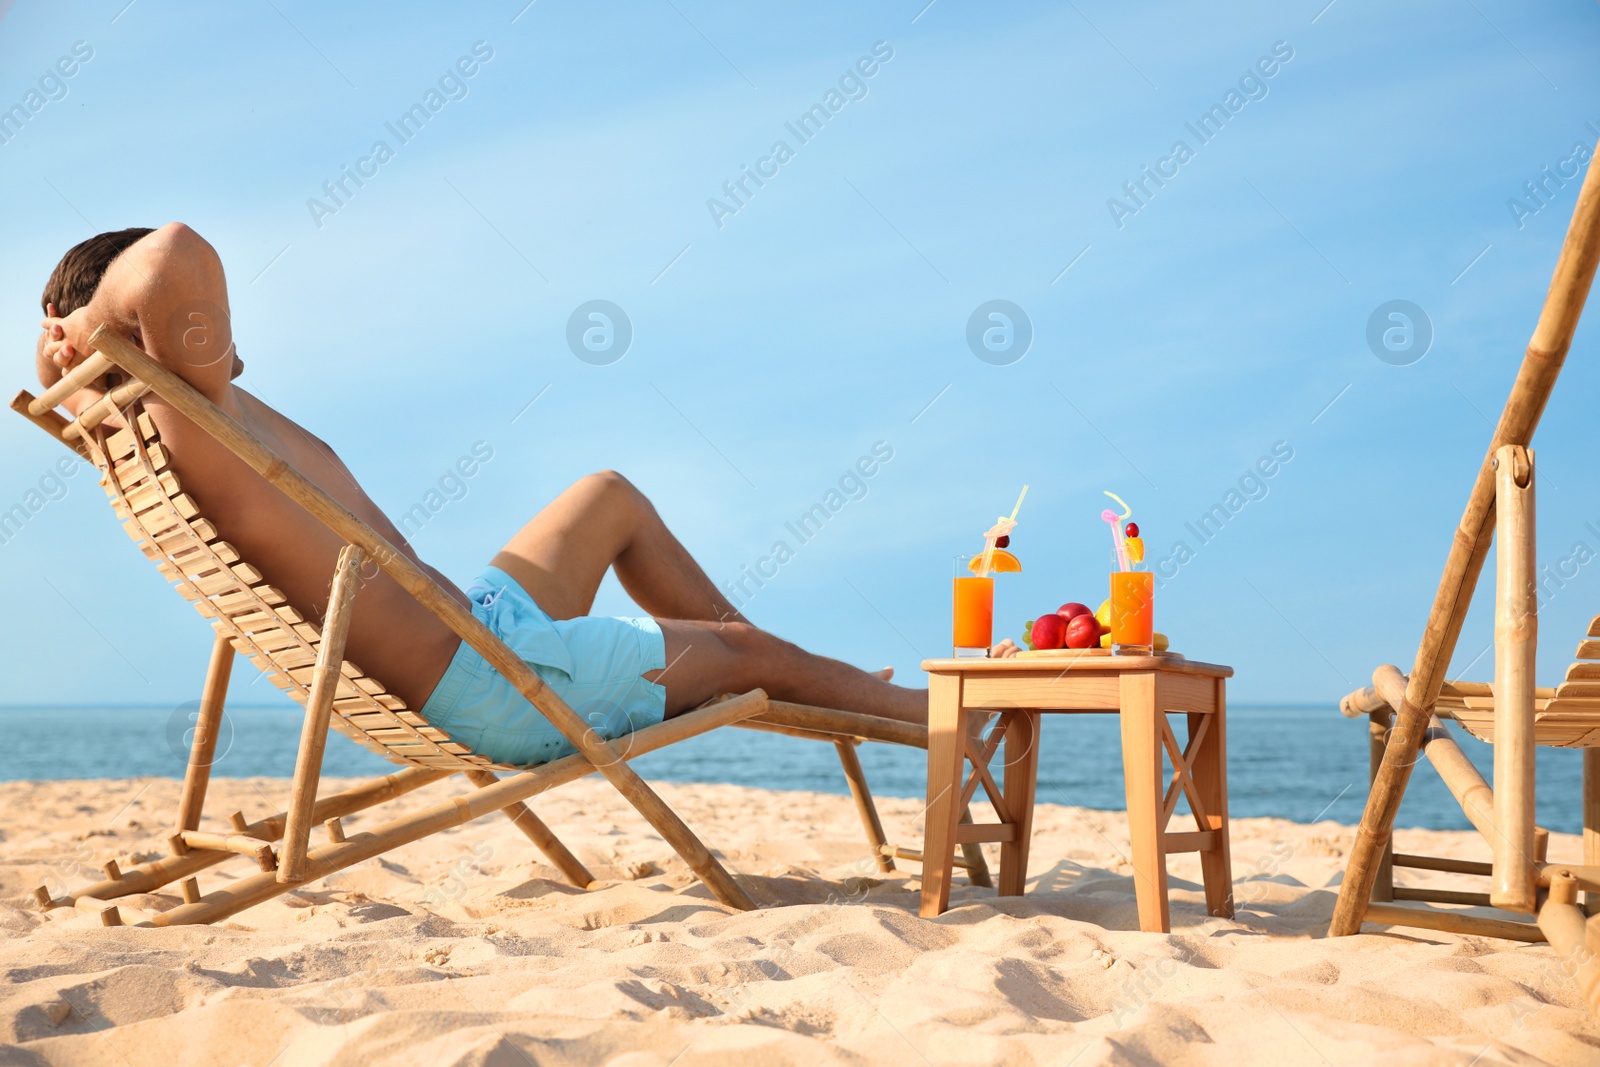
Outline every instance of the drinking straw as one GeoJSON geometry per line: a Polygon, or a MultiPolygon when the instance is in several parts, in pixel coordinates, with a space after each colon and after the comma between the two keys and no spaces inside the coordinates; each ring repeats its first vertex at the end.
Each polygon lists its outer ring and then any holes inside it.
{"type": "Polygon", "coordinates": [[[1103,492],[1124,509],[1120,516],[1110,509],[1104,509],[1100,518],[1110,524],[1115,554],[1119,571],[1129,571],[1131,567],[1125,546],[1121,528],[1121,521],[1131,516],[1132,510],[1118,495],[1109,491],[1103,492]]]}
{"type": "Polygon", "coordinates": [[[977,574],[980,578],[988,576],[991,566],[997,538],[1008,533],[1016,524],[1016,517],[1029,486],[1025,483],[1009,518],[1001,520],[985,534],[985,547],[977,574]]]}

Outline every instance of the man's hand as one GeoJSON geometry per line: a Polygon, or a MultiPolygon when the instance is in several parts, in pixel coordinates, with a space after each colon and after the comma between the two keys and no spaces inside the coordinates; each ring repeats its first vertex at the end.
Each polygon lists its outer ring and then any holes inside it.
{"type": "Polygon", "coordinates": [[[63,374],[82,362],[89,353],[88,338],[96,326],[89,321],[88,307],[83,307],[64,317],[58,315],[54,303],[47,306],[47,314],[41,321],[41,327],[45,334],[43,350],[44,357],[63,374]]]}

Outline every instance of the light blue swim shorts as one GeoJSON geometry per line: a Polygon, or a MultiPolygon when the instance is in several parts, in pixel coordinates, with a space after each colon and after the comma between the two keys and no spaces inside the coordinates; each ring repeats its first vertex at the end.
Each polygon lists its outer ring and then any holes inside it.
{"type": "MultiPolygon", "coordinates": [[[[521,657],[602,738],[610,740],[661,721],[665,718],[665,687],[642,678],[643,673],[666,667],[663,633],[653,619],[586,616],[554,621],[513,578],[491,565],[467,591],[474,615],[521,657]]],[[[447,670],[419,714],[457,741],[498,762],[518,766],[540,764],[575,752],[574,746],[519,692],[475,650],[462,641],[447,670]]]]}

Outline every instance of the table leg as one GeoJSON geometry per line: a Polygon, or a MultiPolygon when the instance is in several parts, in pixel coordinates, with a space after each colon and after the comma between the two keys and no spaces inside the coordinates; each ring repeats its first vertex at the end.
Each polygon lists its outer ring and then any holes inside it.
{"type": "Polygon", "coordinates": [[[1015,822],[1015,840],[1002,844],[998,893],[1003,896],[1022,896],[1025,888],[1039,753],[1039,712],[1019,708],[1007,713],[1009,717],[1005,727],[1003,788],[1005,804],[1015,822]]]}
{"type": "Polygon", "coordinates": [[[931,918],[940,915],[948,905],[950,890],[965,764],[966,715],[962,706],[962,678],[958,675],[931,674],[930,678],[927,792],[920,915],[931,918]]]}
{"type": "MultiPolygon", "coordinates": [[[[1225,711],[1225,682],[1217,678],[1214,716],[1193,762],[1192,775],[1208,817],[1208,829],[1216,834],[1214,847],[1200,853],[1208,915],[1216,917],[1232,918],[1234,913],[1229,838],[1226,774],[1225,711]]],[[[1193,736],[1207,716],[1192,714],[1187,716],[1189,735],[1193,736]]]]}
{"type": "Polygon", "coordinates": [[[1125,672],[1120,676],[1120,717],[1127,809],[1140,929],[1146,932],[1170,932],[1166,868],[1162,845],[1163,781],[1163,761],[1157,697],[1157,674],[1125,672]]]}

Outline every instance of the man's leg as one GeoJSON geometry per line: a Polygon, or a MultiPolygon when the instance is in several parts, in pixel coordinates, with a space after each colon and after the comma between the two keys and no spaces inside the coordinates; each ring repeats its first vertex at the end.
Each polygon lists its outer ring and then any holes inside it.
{"type": "Polygon", "coordinates": [[[583,477],[563,492],[512,538],[492,562],[518,582],[551,617],[564,620],[588,614],[606,569],[613,567],[626,593],[651,617],[746,622],[666,526],[648,499],[619,473],[607,471],[583,477]]]}
{"type": "Polygon", "coordinates": [[[928,712],[928,691],[905,688],[840,661],[810,653],[748,623],[724,623],[690,620],[656,619],[664,634],[667,668],[644,675],[666,687],[668,717],[679,714],[718,694],[762,688],[774,699],[864,713],[926,725],[928,712]]]}
{"type": "Polygon", "coordinates": [[[619,474],[609,471],[579,479],[529,522],[492,561],[520,584],[549,615],[560,620],[588,614],[607,567],[614,568],[624,589],[637,604],[660,623],[666,638],[667,670],[653,673],[668,690],[668,715],[677,714],[723,692],[765,688],[773,698],[926,723],[926,692],[888,684],[886,679],[835,660],[811,654],[748,624],[668,529],[646,497],[619,474]]]}

